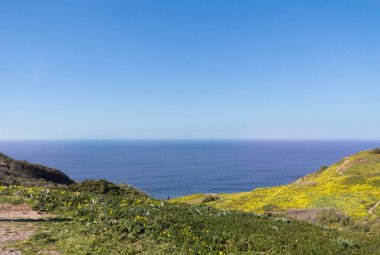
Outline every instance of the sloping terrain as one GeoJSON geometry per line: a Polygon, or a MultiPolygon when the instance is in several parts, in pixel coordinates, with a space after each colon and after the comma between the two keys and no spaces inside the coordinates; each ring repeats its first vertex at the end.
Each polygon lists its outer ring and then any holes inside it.
{"type": "MultiPolygon", "coordinates": [[[[42,187],[30,187],[10,185],[0,187],[0,254],[153,254],[211,254],[215,255],[238,254],[303,254],[324,254],[380,255],[380,247],[379,228],[364,229],[332,228],[321,225],[290,219],[276,213],[261,214],[236,210],[267,212],[289,212],[301,220],[323,212],[327,223],[334,217],[340,216],[325,208],[346,208],[348,212],[356,212],[353,205],[358,197],[362,196],[365,206],[359,207],[357,217],[363,213],[372,220],[372,226],[380,225],[378,204],[374,202],[379,191],[378,184],[379,177],[377,173],[380,155],[372,151],[366,151],[343,160],[332,166],[300,179],[291,184],[279,187],[262,189],[245,193],[225,195],[195,195],[176,200],[203,204],[201,205],[188,205],[157,200],[128,185],[120,186],[104,180],[88,181],[73,184],[63,189],[52,185],[56,179],[43,179],[46,185],[33,173],[24,173],[18,168],[12,177],[16,179],[21,176],[21,183],[29,178],[33,183],[37,180],[42,187]],[[338,192],[345,194],[346,204],[340,200],[330,201],[339,197],[338,192]],[[235,210],[222,210],[213,208],[207,205],[224,208],[230,208],[235,210]],[[312,198],[318,199],[322,206],[317,206],[312,198]],[[298,207],[292,207],[292,199],[298,202],[298,207]]],[[[40,169],[47,169],[61,177],[62,172],[41,166],[35,166],[40,169]]],[[[10,169],[8,162],[3,167],[10,169]]],[[[35,169],[32,165],[29,169],[35,169]]]]}
{"type": "MultiPolygon", "coordinates": [[[[293,210],[307,210],[311,213],[318,213],[318,210],[333,209],[353,218],[354,219],[372,219],[380,216],[380,153],[378,149],[368,151],[363,151],[351,156],[346,157],[334,164],[328,167],[323,167],[318,171],[299,179],[291,184],[280,186],[265,188],[259,188],[252,191],[233,194],[217,194],[217,199],[206,203],[216,208],[238,210],[263,213],[264,212],[288,212],[298,214],[303,214],[293,210]]],[[[203,202],[207,202],[208,195],[202,193],[173,199],[172,202],[183,202],[191,204],[199,204],[203,202]]]]}
{"type": "Polygon", "coordinates": [[[0,185],[15,185],[38,186],[48,186],[69,185],[75,183],[67,175],[60,171],[56,169],[36,164],[32,164],[24,161],[15,160],[8,156],[0,152],[0,185]]]}
{"type": "MultiPolygon", "coordinates": [[[[360,232],[345,232],[327,228],[304,222],[273,216],[249,213],[219,210],[208,206],[191,206],[183,204],[175,204],[146,197],[98,195],[93,193],[86,193],[36,187],[0,186],[0,201],[15,200],[28,203],[36,210],[49,213],[62,220],[54,220],[42,222],[29,239],[13,243],[7,243],[7,248],[19,251],[23,254],[44,254],[40,251],[53,251],[57,254],[143,254],[150,255],[173,254],[177,255],[200,254],[220,255],[235,254],[261,254],[272,255],[289,254],[295,255],[313,254],[334,255],[338,254],[367,255],[380,254],[380,238],[360,232]]],[[[25,225],[23,221],[9,233],[23,233],[25,225]]]]}

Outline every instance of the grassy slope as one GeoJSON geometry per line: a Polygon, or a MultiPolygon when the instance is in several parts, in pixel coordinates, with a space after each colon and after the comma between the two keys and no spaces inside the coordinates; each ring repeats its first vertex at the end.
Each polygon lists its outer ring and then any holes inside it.
{"type": "MultiPolygon", "coordinates": [[[[337,208],[357,218],[368,217],[372,219],[379,218],[369,214],[367,210],[379,200],[380,166],[380,154],[361,152],[328,168],[305,177],[294,183],[278,187],[258,189],[251,192],[218,195],[221,199],[207,203],[215,207],[233,209],[229,211],[215,209],[206,205],[187,205],[156,200],[130,187],[118,187],[105,181],[89,181],[74,185],[69,189],[64,190],[35,187],[7,186],[0,186],[0,203],[28,203],[35,209],[51,213],[58,220],[39,222],[39,229],[33,238],[13,245],[25,254],[38,254],[42,250],[50,250],[59,251],[64,254],[255,254],[380,254],[380,241],[378,228],[352,230],[346,229],[338,230],[270,215],[239,212],[234,209],[262,212],[269,208],[276,208],[280,211],[292,208],[337,208]]],[[[174,200],[196,204],[201,204],[206,195],[194,195],[174,200]]],[[[380,215],[380,208],[375,208],[372,213],[380,215]]]]}
{"type": "Polygon", "coordinates": [[[173,204],[157,200],[144,196],[140,198],[125,196],[119,197],[32,187],[27,188],[14,186],[6,187],[0,185],[0,202],[26,201],[36,209],[49,212],[56,217],[54,221],[40,222],[40,228],[32,238],[12,245],[25,254],[38,254],[42,250],[51,250],[58,251],[62,254],[216,254],[327,254],[380,254],[380,247],[379,238],[362,233],[348,233],[322,227],[305,222],[301,222],[268,216],[249,213],[223,211],[206,206],[190,206],[182,204],[173,204]]]}
{"type": "Polygon", "coordinates": [[[60,171],[56,169],[37,164],[34,164],[24,161],[15,160],[8,156],[0,152],[0,185],[12,185],[35,186],[43,186],[56,187],[60,186],[62,187],[75,183],[67,175],[60,171]]]}
{"type": "MultiPolygon", "coordinates": [[[[217,196],[221,199],[207,204],[217,208],[259,212],[263,212],[268,208],[277,208],[278,211],[290,209],[321,208],[332,208],[340,210],[345,214],[357,219],[367,217],[371,218],[375,217],[367,212],[376,202],[380,200],[380,153],[375,153],[372,151],[363,151],[340,161],[324,170],[318,171],[287,185],[267,188],[260,188],[252,191],[233,194],[221,194],[217,196]]],[[[202,194],[196,194],[171,200],[173,202],[183,202],[193,204],[200,204],[206,195],[202,194]]],[[[374,213],[380,216],[380,208],[375,208],[374,213]]]]}

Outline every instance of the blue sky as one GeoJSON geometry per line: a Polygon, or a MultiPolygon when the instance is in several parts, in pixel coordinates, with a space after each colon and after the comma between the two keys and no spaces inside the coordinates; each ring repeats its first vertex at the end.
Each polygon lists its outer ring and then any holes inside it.
{"type": "Polygon", "coordinates": [[[55,0],[38,1],[4,0],[0,2],[0,139],[219,139],[380,139],[380,0],[291,0],[245,0],[235,1],[209,0],[155,1],[137,0],[133,1],[55,0]]]}

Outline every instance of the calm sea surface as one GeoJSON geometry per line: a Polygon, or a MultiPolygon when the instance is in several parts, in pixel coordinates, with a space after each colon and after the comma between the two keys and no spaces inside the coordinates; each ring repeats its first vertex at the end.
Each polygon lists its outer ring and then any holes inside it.
{"type": "Polygon", "coordinates": [[[24,159],[31,162],[39,163],[60,169],[76,180],[93,179],[103,178],[118,183],[128,183],[146,191],[156,197],[163,198],[168,196],[173,197],[194,193],[224,193],[246,191],[259,187],[279,185],[291,182],[300,177],[316,170],[323,165],[328,165],[337,161],[343,157],[361,150],[380,147],[380,141],[26,141],[0,141],[0,151],[17,159],[24,159]]]}

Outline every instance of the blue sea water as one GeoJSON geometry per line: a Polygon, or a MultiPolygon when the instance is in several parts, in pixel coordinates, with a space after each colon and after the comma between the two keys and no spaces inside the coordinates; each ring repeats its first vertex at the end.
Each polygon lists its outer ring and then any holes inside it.
{"type": "Polygon", "coordinates": [[[380,147],[380,141],[233,141],[131,141],[122,140],[118,141],[0,141],[0,151],[14,158],[42,164],[60,169],[76,180],[93,179],[103,178],[118,183],[127,183],[135,186],[158,198],[174,197],[194,193],[225,193],[247,191],[260,187],[279,185],[291,182],[300,177],[318,169],[323,165],[329,165],[348,155],[362,150],[380,147]]]}

